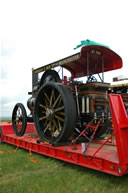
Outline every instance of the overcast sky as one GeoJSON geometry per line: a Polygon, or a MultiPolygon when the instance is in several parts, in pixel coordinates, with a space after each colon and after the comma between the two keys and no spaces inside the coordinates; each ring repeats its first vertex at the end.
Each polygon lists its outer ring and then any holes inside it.
{"type": "Polygon", "coordinates": [[[0,72],[1,70],[0,79],[0,93],[1,97],[0,110],[0,116],[11,116],[13,107],[18,102],[22,102],[25,106],[29,97],[27,93],[31,91],[32,81],[31,72],[33,67],[36,68],[42,65],[45,65],[75,53],[73,48],[81,42],[79,41],[88,39],[107,45],[122,57],[124,63],[122,70],[113,71],[109,73],[105,73],[105,81],[110,82],[112,81],[112,77],[123,74],[128,74],[128,47],[127,49],[128,41],[128,9],[127,0],[73,0],[0,0],[0,72]]]}

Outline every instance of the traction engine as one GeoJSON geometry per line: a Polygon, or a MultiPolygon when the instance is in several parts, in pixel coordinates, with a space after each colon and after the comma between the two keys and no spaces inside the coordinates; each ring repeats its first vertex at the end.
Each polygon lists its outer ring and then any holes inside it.
{"type": "Polygon", "coordinates": [[[22,103],[17,103],[14,108],[12,115],[12,122],[14,130],[16,135],[20,136],[24,135],[26,128],[27,122],[34,122],[38,134],[43,141],[47,141],[53,145],[75,141],[79,142],[86,141],[91,141],[94,139],[100,138],[106,131],[107,127],[112,127],[111,116],[110,107],[109,109],[108,91],[110,84],[104,82],[104,72],[105,72],[121,68],[122,66],[122,61],[120,57],[114,52],[107,47],[88,40],[82,45],[81,51],[78,53],[45,66],[32,70],[32,92],[27,93],[32,96],[27,100],[27,105],[30,111],[30,115],[28,117],[24,107],[22,103]],[[64,74],[66,68],[72,75],[68,78],[64,74]],[[60,78],[58,67],[60,67],[62,74],[62,78],[60,78]],[[39,78],[39,74],[43,72],[40,80],[39,78]],[[82,77],[85,82],[78,80],[82,77]]]}

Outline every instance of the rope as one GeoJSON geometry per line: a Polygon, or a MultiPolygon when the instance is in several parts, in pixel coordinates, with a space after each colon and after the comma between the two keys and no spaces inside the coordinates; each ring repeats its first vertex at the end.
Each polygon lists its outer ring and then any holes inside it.
{"type": "MultiPolygon", "coordinates": [[[[40,160],[36,159],[36,157],[30,157],[32,156],[31,145],[30,143],[29,156],[28,160],[33,162],[34,163],[40,163],[40,160]]],[[[0,154],[5,154],[13,152],[16,152],[17,151],[19,147],[17,145],[16,149],[12,150],[14,149],[6,151],[0,151],[0,154]]]]}
{"type": "Polygon", "coordinates": [[[12,152],[16,152],[19,147],[17,145],[16,149],[12,150],[4,151],[0,151],[0,154],[3,154],[12,152]]]}
{"type": "Polygon", "coordinates": [[[32,157],[32,151],[30,147],[29,152],[29,156],[28,160],[36,164],[37,162],[39,165],[40,161],[40,160],[35,157],[32,157]]]}
{"type": "Polygon", "coordinates": [[[32,157],[32,149],[31,148],[32,144],[30,142],[27,147],[29,148],[29,154],[28,161],[30,161],[34,163],[38,163],[39,165],[40,161],[40,160],[35,157],[32,157]]]}

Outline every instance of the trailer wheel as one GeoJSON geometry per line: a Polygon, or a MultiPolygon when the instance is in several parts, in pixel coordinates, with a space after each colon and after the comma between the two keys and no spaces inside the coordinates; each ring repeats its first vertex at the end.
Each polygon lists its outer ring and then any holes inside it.
{"type": "Polygon", "coordinates": [[[53,143],[64,142],[68,140],[72,134],[76,123],[77,112],[76,109],[76,104],[72,93],[70,89],[66,86],[60,83],[49,82],[40,88],[36,99],[34,111],[34,119],[36,128],[39,135],[43,140],[53,143]]]}
{"type": "Polygon", "coordinates": [[[41,78],[40,85],[41,87],[44,83],[48,83],[49,81],[56,82],[60,82],[60,78],[58,73],[54,70],[48,70],[46,71],[45,71],[41,78]]]}
{"type": "Polygon", "coordinates": [[[24,105],[21,103],[17,103],[14,108],[13,110],[12,117],[12,123],[14,131],[15,132],[17,136],[23,136],[25,132],[27,124],[27,115],[24,105]]]}

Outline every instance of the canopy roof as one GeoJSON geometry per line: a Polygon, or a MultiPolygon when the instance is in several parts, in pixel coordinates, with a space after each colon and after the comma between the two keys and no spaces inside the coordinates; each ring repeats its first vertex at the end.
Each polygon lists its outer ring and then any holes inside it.
{"type": "Polygon", "coordinates": [[[34,70],[34,73],[38,73],[55,67],[57,66],[61,66],[65,68],[70,71],[73,77],[76,78],[86,76],[90,74],[95,74],[110,71],[114,70],[119,69],[122,67],[122,60],[120,56],[118,55],[113,51],[107,47],[103,45],[95,43],[95,42],[91,44],[86,44],[86,42],[84,41],[85,44],[79,45],[77,47],[83,46],[80,52],[71,56],[65,58],[50,64],[34,70]]]}

